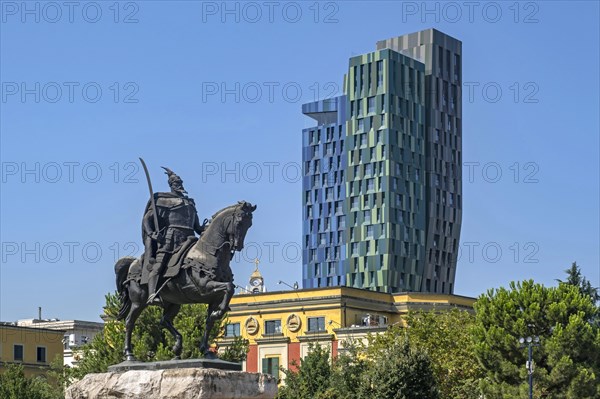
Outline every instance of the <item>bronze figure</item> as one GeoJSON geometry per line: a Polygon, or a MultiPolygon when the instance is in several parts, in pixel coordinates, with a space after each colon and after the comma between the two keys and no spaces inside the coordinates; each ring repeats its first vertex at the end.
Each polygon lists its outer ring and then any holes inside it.
{"type": "Polygon", "coordinates": [[[176,360],[180,358],[182,350],[182,337],[172,323],[182,304],[197,303],[208,303],[208,315],[200,350],[207,358],[215,355],[209,352],[208,337],[214,323],[224,315],[234,292],[233,275],[229,265],[234,253],[243,249],[245,236],[252,223],[252,214],[257,206],[244,201],[227,207],[213,215],[210,222],[200,225],[194,201],[186,195],[181,178],[166,167],[171,193],[153,193],[150,182],[151,199],[146,208],[143,220],[143,240],[146,248],[141,258],[125,257],[118,260],[115,266],[117,288],[122,305],[117,319],[125,320],[126,332],[124,352],[127,361],[135,360],[131,345],[131,337],[136,320],[148,305],[158,305],[164,308],[161,324],[174,336],[176,342],[173,348],[176,360]],[[199,233],[199,239],[194,233],[199,233]]]}

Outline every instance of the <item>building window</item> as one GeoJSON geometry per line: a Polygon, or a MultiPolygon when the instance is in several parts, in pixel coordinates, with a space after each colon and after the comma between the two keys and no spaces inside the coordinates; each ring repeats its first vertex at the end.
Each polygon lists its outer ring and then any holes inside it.
{"type": "Polygon", "coordinates": [[[454,54],[454,69],[453,67],[454,73],[454,77],[455,81],[458,81],[460,77],[459,75],[459,71],[460,57],[458,54],[454,54]]]}
{"type": "Polygon", "coordinates": [[[372,97],[368,97],[367,102],[367,113],[375,113],[375,98],[373,95],[372,97]]]}
{"type": "Polygon", "coordinates": [[[362,91],[363,82],[364,78],[364,65],[360,65],[359,82],[359,89],[362,91]]]}
{"type": "Polygon", "coordinates": [[[353,256],[357,256],[358,254],[358,243],[352,243],[351,246],[352,254],[353,256]]]}
{"type": "Polygon", "coordinates": [[[383,85],[383,61],[379,60],[381,61],[377,61],[377,87],[379,87],[383,85]]]}
{"type": "Polygon", "coordinates": [[[24,352],[24,348],[23,345],[14,345],[13,350],[13,357],[14,361],[23,361],[24,352]]]}
{"type": "Polygon", "coordinates": [[[239,337],[240,335],[240,323],[230,323],[226,325],[225,337],[239,337]]]}
{"type": "Polygon", "coordinates": [[[265,321],[265,334],[277,334],[281,333],[281,320],[269,320],[265,321]]]}
{"type": "Polygon", "coordinates": [[[328,274],[331,275],[335,275],[336,273],[335,267],[335,263],[334,262],[330,262],[328,266],[328,274]]]}
{"type": "Polygon", "coordinates": [[[262,358],[262,373],[271,375],[277,377],[279,376],[279,357],[270,357],[266,358],[262,358]]]}
{"type": "Polygon", "coordinates": [[[364,133],[360,135],[360,145],[363,146],[367,146],[368,144],[367,138],[367,134],[365,133],[364,133]]]}
{"type": "Polygon", "coordinates": [[[326,331],[325,328],[325,318],[323,317],[314,317],[312,318],[308,318],[308,331],[311,332],[317,332],[326,331]]]}
{"type": "Polygon", "coordinates": [[[319,235],[319,239],[320,245],[322,245],[326,244],[326,234],[324,233],[320,233],[319,235]]]}
{"type": "Polygon", "coordinates": [[[373,227],[372,225],[368,225],[366,231],[366,235],[368,238],[372,238],[373,236],[373,227]]]}
{"type": "Polygon", "coordinates": [[[375,190],[375,179],[370,178],[372,179],[367,179],[367,190],[375,190]]]}
{"type": "Polygon", "coordinates": [[[46,363],[46,348],[44,347],[37,347],[37,362],[42,363],[46,363]]]}
{"type": "Polygon", "coordinates": [[[447,104],[449,95],[448,91],[448,84],[445,80],[443,83],[442,101],[442,105],[445,107],[447,104]]]}
{"type": "Polygon", "coordinates": [[[362,131],[364,131],[364,119],[358,119],[357,128],[357,130],[362,131]]]}
{"type": "Polygon", "coordinates": [[[326,188],[326,200],[332,200],[333,198],[333,189],[331,188],[326,188]]]}

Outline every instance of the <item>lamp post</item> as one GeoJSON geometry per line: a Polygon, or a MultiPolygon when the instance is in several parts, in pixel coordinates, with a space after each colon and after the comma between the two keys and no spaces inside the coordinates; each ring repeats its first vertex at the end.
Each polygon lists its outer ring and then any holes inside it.
{"type": "Polygon", "coordinates": [[[285,285],[294,290],[298,290],[299,287],[297,282],[295,282],[293,286],[281,280],[279,280],[278,283],[280,286],[281,284],[285,285]]]}
{"type": "Polygon", "coordinates": [[[534,366],[532,358],[533,350],[533,346],[539,346],[540,338],[537,336],[528,336],[524,338],[524,337],[519,338],[519,342],[521,345],[521,347],[528,347],[528,360],[526,364],[526,368],[528,373],[529,391],[529,399],[533,399],[533,378],[534,366]]]}
{"type": "Polygon", "coordinates": [[[341,329],[342,328],[344,327],[339,323],[338,322],[331,319],[328,322],[328,323],[330,326],[334,323],[338,325],[341,329]]]}

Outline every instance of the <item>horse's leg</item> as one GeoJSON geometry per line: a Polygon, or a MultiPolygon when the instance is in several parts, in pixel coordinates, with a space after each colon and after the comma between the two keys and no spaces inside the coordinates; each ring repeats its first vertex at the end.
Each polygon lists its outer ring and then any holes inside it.
{"type": "Polygon", "coordinates": [[[182,345],[182,338],[181,334],[177,331],[173,325],[173,320],[178,313],[181,307],[179,304],[167,303],[164,308],[163,315],[161,319],[161,324],[172,334],[175,339],[175,344],[172,349],[173,349],[175,356],[174,360],[178,360],[181,359],[182,345]]]}
{"type": "Polygon", "coordinates": [[[233,283],[229,282],[225,283],[221,282],[211,282],[206,286],[215,292],[222,293],[222,297],[221,301],[216,309],[209,313],[209,318],[216,320],[220,319],[224,315],[228,309],[229,304],[231,299],[234,294],[234,287],[233,283]]]}
{"type": "Polygon", "coordinates": [[[216,320],[212,315],[215,311],[215,304],[211,302],[208,306],[207,313],[205,329],[203,337],[201,343],[200,348],[200,352],[207,358],[214,358],[215,356],[209,350],[209,336],[212,329],[216,320]]]}
{"type": "Polygon", "coordinates": [[[226,282],[226,292],[221,303],[219,309],[221,312],[220,318],[221,317],[229,310],[229,304],[231,299],[235,292],[235,287],[233,283],[232,282],[228,282],[227,284],[226,282]]]}
{"type": "Polygon", "coordinates": [[[125,336],[124,352],[126,361],[137,361],[133,353],[131,343],[132,333],[137,319],[146,306],[144,302],[140,301],[140,297],[143,297],[140,292],[142,289],[139,284],[132,282],[129,287],[129,293],[131,302],[132,302],[130,310],[125,320],[126,333],[125,336]]]}

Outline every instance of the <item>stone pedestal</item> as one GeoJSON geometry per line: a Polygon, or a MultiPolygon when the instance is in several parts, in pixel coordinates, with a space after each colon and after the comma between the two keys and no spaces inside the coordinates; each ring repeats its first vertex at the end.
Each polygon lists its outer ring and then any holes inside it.
{"type": "Polygon", "coordinates": [[[272,399],[277,395],[277,380],[271,376],[259,373],[254,373],[208,368],[199,368],[176,368],[139,370],[130,368],[126,371],[110,371],[106,373],[88,374],[81,380],[67,388],[66,399],[208,399],[253,399],[257,398],[272,399]]]}

